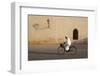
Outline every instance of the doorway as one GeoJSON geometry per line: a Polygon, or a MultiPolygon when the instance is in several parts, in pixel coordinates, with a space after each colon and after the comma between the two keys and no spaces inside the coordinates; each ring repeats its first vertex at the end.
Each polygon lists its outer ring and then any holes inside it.
{"type": "Polygon", "coordinates": [[[73,40],[78,40],[78,29],[75,28],[73,31],[73,40]]]}

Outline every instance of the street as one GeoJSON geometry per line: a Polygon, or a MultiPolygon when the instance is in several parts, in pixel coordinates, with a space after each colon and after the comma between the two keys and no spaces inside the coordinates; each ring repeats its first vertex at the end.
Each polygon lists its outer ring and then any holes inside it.
{"type": "Polygon", "coordinates": [[[57,51],[57,47],[60,45],[34,45],[30,47],[29,46],[28,54],[28,58],[29,62],[31,60],[44,60],[57,59],[70,59],[83,58],[87,58],[88,56],[88,51],[87,44],[74,44],[74,45],[77,49],[76,55],[75,53],[74,55],[69,52],[64,54],[58,54],[57,51]]]}

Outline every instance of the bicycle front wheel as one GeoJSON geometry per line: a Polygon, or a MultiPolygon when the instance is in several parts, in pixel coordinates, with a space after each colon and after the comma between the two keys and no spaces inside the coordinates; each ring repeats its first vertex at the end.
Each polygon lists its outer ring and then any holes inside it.
{"type": "Polygon", "coordinates": [[[60,47],[61,48],[57,49],[57,53],[63,55],[65,53],[64,48],[60,47]]]}

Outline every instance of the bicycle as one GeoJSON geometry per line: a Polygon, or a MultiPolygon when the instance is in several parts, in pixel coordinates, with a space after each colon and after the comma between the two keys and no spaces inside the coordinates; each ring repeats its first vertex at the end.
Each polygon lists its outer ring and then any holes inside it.
{"type": "Polygon", "coordinates": [[[77,52],[77,48],[76,47],[72,45],[70,46],[68,51],[65,50],[65,44],[63,43],[61,43],[59,47],[57,49],[57,53],[62,55],[66,53],[70,53],[71,55],[75,55],[77,52]]]}

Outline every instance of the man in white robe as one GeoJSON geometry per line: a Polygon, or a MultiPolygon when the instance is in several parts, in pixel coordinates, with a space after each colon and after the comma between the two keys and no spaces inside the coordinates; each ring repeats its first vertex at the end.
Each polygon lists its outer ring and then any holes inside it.
{"type": "Polygon", "coordinates": [[[67,36],[65,36],[64,46],[66,51],[69,51],[69,49],[71,45],[71,41],[69,37],[67,36]]]}

